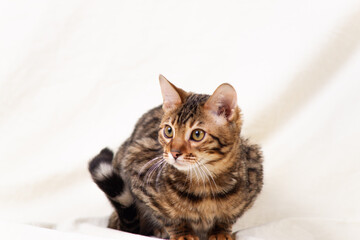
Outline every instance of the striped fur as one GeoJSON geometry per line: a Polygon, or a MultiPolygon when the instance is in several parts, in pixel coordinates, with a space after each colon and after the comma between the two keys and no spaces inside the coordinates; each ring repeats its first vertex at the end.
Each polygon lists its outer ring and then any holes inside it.
{"type": "Polygon", "coordinates": [[[114,221],[110,222],[108,226],[116,229],[122,228],[121,229],[128,232],[137,233],[139,232],[139,226],[138,212],[136,206],[135,206],[133,197],[129,189],[129,186],[125,184],[122,178],[112,165],[113,156],[113,152],[109,149],[105,148],[95,157],[89,162],[88,168],[94,181],[97,185],[106,195],[110,202],[113,206],[115,208],[116,214],[113,214],[112,218],[119,216],[123,217],[114,221]]]}
{"type": "Polygon", "coordinates": [[[263,182],[262,155],[259,146],[251,144],[240,136],[242,121],[239,107],[233,110],[226,106],[218,111],[210,111],[206,104],[213,99],[208,95],[188,93],[171,85],[181,97],[180,105],[170,110],[160,106],[149,111],[140,118],[132,134],[119,149],[114,158],[110,150],[105,149],[89,163],[89,167],[93,180],[107,196],[115,209],[109,221],[109,227],[126,231],[165,238],[179,239],[231,239],[231,229],[236,220],[253,204],[262,187],[263,182]],[[189,140],[189,133],[196,128],[204,129],[207,134],[201,142],[189,140]],[[164,135],[164,126],[171,126],[174,131],[174,136],[170,139],[164,135]],[[175,160],[172,152],[176,147],[182,156],[175,160]]]}

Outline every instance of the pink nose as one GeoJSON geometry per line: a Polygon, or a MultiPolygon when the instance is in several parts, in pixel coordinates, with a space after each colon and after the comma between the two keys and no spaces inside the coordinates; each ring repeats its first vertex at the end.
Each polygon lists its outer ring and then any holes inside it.
{"type": "Polygon", "coordinates": [[[176,151],[172,150],[171,153],[175,160],[180,156],[183,154],[179,151],[176,151]]]}

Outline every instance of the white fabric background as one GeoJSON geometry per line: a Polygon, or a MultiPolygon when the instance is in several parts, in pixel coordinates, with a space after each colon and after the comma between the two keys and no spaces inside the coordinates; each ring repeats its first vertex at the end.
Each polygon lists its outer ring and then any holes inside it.
{"type": "Polygon", "coordinates": [[[207,1],[93,1],[83,0],[61,1],[4,1],[0,3],[0,239],[147,239],[102,227],[112,209],[104,196],[92,182],[87,171],[87,161],[102,148],[108,146],[115,150],[131,132],[136,120],[147,110],[161,103],[161,96],[157,78],[160,73],[182,89],[202,93],[211,93],[223,82],[230,82],[237,89],[239,103],[244,115],[243,134],[263,146],[265,158],[265,183],[263,191],[253,208],[242,217],[234,227],[239,239],[250,240],[327,239],[360,239],[360,147],[359,142],[360,126],[360,2],[348,0],[330,1],[326,0],[304,1],[289,0],[207,1]]]}

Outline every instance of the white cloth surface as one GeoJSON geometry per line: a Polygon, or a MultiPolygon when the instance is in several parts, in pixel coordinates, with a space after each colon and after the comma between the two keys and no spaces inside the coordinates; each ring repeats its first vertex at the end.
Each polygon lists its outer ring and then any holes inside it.
{"type": "Polygon", "coordinates": [[[325,1],[268,0],[250,1],[90,1],[84,0],[62,1],[19,1],[5,0],[0,2],[0,217],[0,239],[149,239],[104,228],[106,218],[112,210],[105,197],[91,180],[87,170],[87,161],[106,145],[114,150],[129,136],[137,119],[147,110],[162,103],[157,77],[161,73],[176,85],[188,91],[211,94],[221,82],[229,82],[235,87],[244,118],[243,134],[252,141],[262,145],[264,153],[265,182],[263,191],[253,207],[234,226],[238,239],[252,240],[313,239],[360,239],[360,229],[360,123],[360,4],[359,0],[325,1]]]}

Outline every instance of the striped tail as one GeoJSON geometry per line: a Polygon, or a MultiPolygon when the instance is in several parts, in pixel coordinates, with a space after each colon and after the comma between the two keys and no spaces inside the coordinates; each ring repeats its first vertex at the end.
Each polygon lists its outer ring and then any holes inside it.
{"type": "Polygon", "coordinates": [[[139,233],[139,218],[132,194],[131,193],[127,184],[123,180],[119,172],[112,166],[113,152],[107,148],[105,148],[89,162],[88,168],[92,178],[99,188],[104,192],[114,208],[116,212],[110,218],[108,227],[134,233],[139,233]]]}

